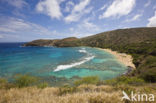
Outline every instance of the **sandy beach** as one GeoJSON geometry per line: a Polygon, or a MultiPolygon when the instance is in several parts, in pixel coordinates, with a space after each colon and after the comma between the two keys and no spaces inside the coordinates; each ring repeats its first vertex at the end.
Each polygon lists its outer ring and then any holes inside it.
{"type": "MultiPolygon", "coordinates": [[[[112,51],[111,49],[102,49],[102,50],[104,50],[104,51],[111,53],[113,55],[119,60],[119,62],[121,62],[123,64],[127,66],[129,66],[135,69],[135,65],[133,64],[133,59],[132,56],[124,53],[120,53],[116,51],[112,51]]],[[[101,49],[101,48],[100,48],[101,49]]]]}

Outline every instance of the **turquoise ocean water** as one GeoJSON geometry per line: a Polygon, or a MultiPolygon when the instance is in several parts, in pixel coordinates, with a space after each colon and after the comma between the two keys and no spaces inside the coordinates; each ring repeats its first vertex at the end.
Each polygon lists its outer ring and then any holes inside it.
{"type": "Polygon", "coordinates": [[[122,74],[127,71],[127,67],[122,64],[112,55],[99,49],[86,47],[63,48],[49,47],[21,47],[21,43],[1,43],[0,46],[0,77],[12,78],[15,74],[29,74],[37,76],[44,78],[44,79],[52,82],[54,81],[58,81],[73,80],[73,78],[75,78],[87,76],[98,76],[101,78],[100,79],[104,80],[116,77],[122,74]]]}

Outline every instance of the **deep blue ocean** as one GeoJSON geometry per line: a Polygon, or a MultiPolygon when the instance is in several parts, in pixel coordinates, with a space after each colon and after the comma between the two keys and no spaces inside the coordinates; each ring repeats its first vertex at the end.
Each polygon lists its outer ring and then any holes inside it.
{"type": "Polygon", "coordinates": [[[29,74],[31,75],[38,76],[53,83],[55,82],[64,81],[74,80],[74,78],[77,78],[87,76],[98,76],[103,80],[104,80],[116,77],[126,72],[127,71],[127,67],[122,64],[112,55],[102,50],[96,48],[82,47],[65,48],[47,47],[21,47],[22,43],[0,43],[0,77],[11,78],[15,75],[18,74],[29,74]]]}

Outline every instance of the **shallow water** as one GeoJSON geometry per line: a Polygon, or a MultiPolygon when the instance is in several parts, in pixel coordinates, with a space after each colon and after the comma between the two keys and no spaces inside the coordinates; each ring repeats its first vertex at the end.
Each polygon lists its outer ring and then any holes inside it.
{"type": "Polygon", "coordinates": [[[113,78],[126,72],[127,69],[128,68],[116,60],[114,56],[102,50],[94,48],[84,47],[66,48],[46,47],[20,47],[21,43],[1,43],[0,46],[0,77],[5,77],[10,78],[14,75],[18,73],[25,74],[25,73],[46,78],[50,76],[54,76],[57,78],[63,77],[68,79],[76,76],[80,77],[89,76],[94,76],[94,75],[98,76],[103,80],[113,78]]]}

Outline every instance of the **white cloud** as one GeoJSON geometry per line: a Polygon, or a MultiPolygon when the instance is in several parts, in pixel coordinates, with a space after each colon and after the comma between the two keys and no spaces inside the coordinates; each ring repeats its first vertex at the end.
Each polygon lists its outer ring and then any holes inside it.
{"type": "Polygon", "coordinates": [[[81,17],[85,14],[89,13],[92,9],[93,8],[88,8],[86,9],[82,12],[76,13],[72,13],[72,14],[67,16],[66,18],[65,16],[65,22],[69,22],[67,23],[71,22],[75,22],[79,20],[80,20],[81,17]]]}
{"type": "Polygon", "coordinates": [[[72,27],[68,30],[71,32],[67,34],[71,34],[71,36],[82,37],[89,36],[100,32],[101,30],[101,28],[97,25],[95,24],[90,21],[90,18],[88,18],[84,20],[74,27],[72,27]]]}
{"type": "Polygon", "coordinates": [[[2,26],[2,28],[0,25],[0,32],[9,32],[14,33],[16,31],[10,28],[7,28],[2,26]]]}
{"type": "Polygon", "coordinates": [[[135,15],[132,19],[132,21],[138,20],[142,15],[140,14],[135,15]]]}
{"type": "Polygon", "coordinates": [[[103,9],[107,8],[108,5],[106,4],[102,6],[98,11],[105,10],[103,9]]]}
{"type": "Polygon", "coordinates": [[[74,31],[74,28],[73,29],[72,27],[68,29],[72,32],[74,31]]]}
{"type": "Polygon", "coordinates": [[[17,36],[21,38],[21,39],[24,38],[22,39],[29,38],[30,40],[35,39],[37,39],[39,37],[44,38],[48,36],[49,37],[54,37],[56,36],[57,38],[58,34],[59,33],[55,33],[57,32],[51,30],[51,31],[44,27],[40,25],[35,24],[27,21],[25,21],[21,19],[10,17],[2,17],[0,20],[0,34],[7,34],[5,35],[9,38],[10,36],[10,38],[17,37],[17,36]]]}
{"type": "Polygon", "coordinates": [[[68,2],[67,3],[65,8],[65,12],[70,12],[72,9],[74,5],[75,4],[71,1],[70,1],[68,2]]]}
{"type": "Polygon", "coordinates": [[[3,3],[10,5],[5,8],[6,9],[10,10],[7,8],[10,8],[10,6],[13,7],[15,8],[12,8],[11,13],[16,16],[19,16],[24,18],[25,16],[22,12],[23,9],[28,9],[29,8],[29,4],[25,1],[27,0],[0,0],[0,3],[4,4],[3,3]]]}
{"type": "Polygon", "coordinates": [[[154,8],[152,9],[156,9],[156,5],[152,7],[154,8]]]}
{"type": "Polygon", "coordinates": [[[79,20],[84,14],[88,13],[93,9],[91,8],[85,8],[89,5],[90,1],[91,0],[81,0],[81,2],[79,4],[75,5],[72,11],[71,10],[71,15],[70,13],[67,17],[66,16],[64,20],[67,22],[75,22],[79,20]]]}
{"type": "Polygon", "coordinates": [[[103,14],[99,16],[99,19],[113,17],[117,17],[115,16],[120,17],[121,17],[121,16],[129,14],[131,12],[135,5],[135,0],[114,0],[114,1],[106,10],[103,14]]]}
{"type": "Polygon", "coordinates": [[[148,7],[151,3],[151,0],[148,0],[147,3],[145,3],[144,7],[148,7]]]}
{"type": "Polygon", "coordinates": [[[88,19],[85,19],[78,27],[78,28],[83,29],[90,31],[98,31],[99,29],[99,27],[91,22],[90,23],[88,19]]]}
{"type": "Polygon", "coordinates": [[[54,18],[59,19],[62,15],[60,5],[61,2],[63,2],[63,0],[43,0],[39,2],[36,7],[37,11],[41,13],[45,14],[51,17],[52,18],[54,18]]]}
{"type": "Polygon", "coordinates": [[[2,35],[0,35],[0,39],[4,38],[4,36],[2,35]]]}
{"type": "Polygon", "coordinates": [[[149,23],[148,22],[147,27],[156,27],[156,10],[154,16],[152,16],[152,17],[148,19],[149,23]]]}
{"type": "Polygon", "coordinates": [[[0,28],[0,32],[5,32],[14,33],[18,31],[19,30],[27,29],[31,28],[29,24],[24,22],[22,19],[17,19],[10,17],[5,18],[1,19],[0,28]]]}
{"type": "Polygon", "coordinates": [[[23,8],[25,6],[29,4],[23,0],[1,0],[7,2],[8,4],[13,6],[19,9],[23,8]]]}
{"type": "Polygon", "coordinates": [[[73,8],[73,12],[80,12],[86,8],[86,7],[90,2],[90,0],[81,0],[81,2],[79,4],[75,5],[74,10],[73,8]]]}
{"type": "Polygon", "coordinates": [[[141,14],[136,14],[136,15],[131,18],[132,19],[128,19],[124,22],[130,22],[134,21],[139,20],[139,18],[143,15],[141,14]]]}

